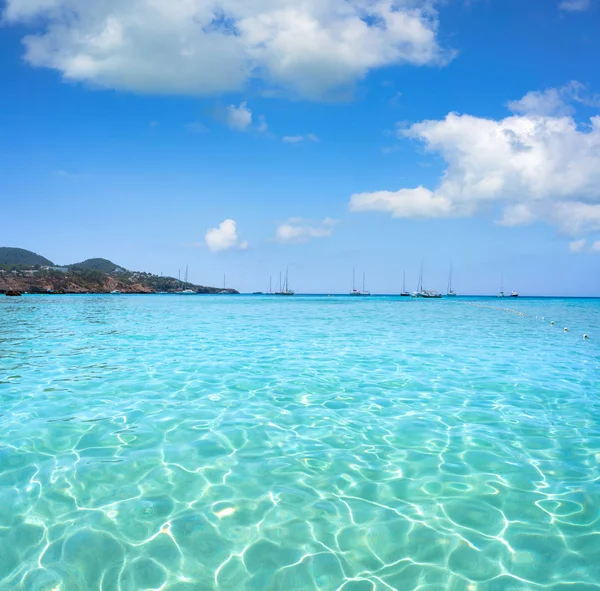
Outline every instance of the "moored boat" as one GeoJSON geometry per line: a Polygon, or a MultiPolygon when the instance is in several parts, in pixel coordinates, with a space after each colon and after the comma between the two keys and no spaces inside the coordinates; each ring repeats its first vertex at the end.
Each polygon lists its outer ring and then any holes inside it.
{"type": "Polygon", "coordinates": [[[456,292],[452,289],[452,276],[453,268],[451,264],[450,270],[448,283],[447,292],[447,297],[455,297],[457,296],[456,292]]]}
{"type": "MultiPolygon", "coordinates": [[[[294,291],[289,289],[289,275],[287,267],[286,269],[285,280],[282,286],[280,284],[280,290],[273,295],[282,296],[294,296],[295,292],[294,291]]],[[[280,279],[280,283],[281,284],[281,277],[280,279]]]]}
{"type": "Polygon", "coordinates": [[[405,270],[403,273],[403,286],[402,291],[400,295],[402,297],[410,297],[411,294],[410,293],[406,291],[405,282],[405,270]]]}
{"type": "Polygon", "coordinates": [[[365,287],[366,279],[366,275],[367,274],[363,273],[363,280],[362,291],[355,288],[355,269],[353,269],[353,288],[351,292],[350,293],[351,296],[358,296],[358,297],[362,296],[362,297],[371,295],[370,292],[366,291],[365,287]]]}
{"type": "Polygon", "coordinates": [[[425,290],[423,287],[423,264],[422,262],[420,273],[418,286],[417,291],[413,292],[412,297],[416,298],[429,299],[441,299],[442,295],[435,290],[425,290]]]}

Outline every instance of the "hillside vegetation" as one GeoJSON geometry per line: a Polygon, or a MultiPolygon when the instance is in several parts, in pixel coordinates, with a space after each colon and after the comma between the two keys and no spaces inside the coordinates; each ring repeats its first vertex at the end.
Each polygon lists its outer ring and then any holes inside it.
{"type": "Polygon", "coordinates": [[[207,294],[224,292],[231,293],[239,293],[232,289],[228,290],[182,282],[172,277],[165,277],[143,272],[132,272],[106,259],[94,258],[58,269],[50,260],[27,250],[15,248],[0,248],[0,293],[11,291],[34,293],[110,293],[115,290],[124,293],[154,293],[159,292],[176,293],[183,290],[190,290],[207,294]]]}
{"type": "Polygon", "coordinates": [[[113,273],[118,270],[126,270],[111,261],[103,258],[92,258],[76,264],[68,265],[68,268],[72,270],[93,270],[105,273],[113,273]]]}
{"type": "Polygon", "coordinates": [[[31,251],[19,248],[7,247],[0,247],[0,265],[5,266],[28,266],[33,267],[37,265],[44,266],[54,266],[54,263],[48,259],[31,251]]]}

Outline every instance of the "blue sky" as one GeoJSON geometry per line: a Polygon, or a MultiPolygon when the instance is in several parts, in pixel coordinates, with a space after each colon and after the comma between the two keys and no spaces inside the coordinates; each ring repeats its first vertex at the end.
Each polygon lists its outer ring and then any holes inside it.
{"type": "Polygon", "coordinates": [[[193,282],[220,285],[225,272],[230,286],[246,291],[266,289],[270,278],[289,265],[292,286],[302,292],[345,292],[351,288],[352,268],[367,273],[367,287],[378,293],[398,293],[406,268],[408,288],[414,288],[422,258],[425,262],[425,287],[444,290],[451,261],[458,293],[496,293],[504,272],[506,288],[526,294],[600,295],[600,118],[600,69],[600,0],[481,0],[461,1],[305,0],[210,0],[139,0],[90,4],[83,0],[5,0],[0,38],[0,129],[1,245],[29,248],[63,264],[101,255],[131,269],[175,275],[188,264],[193,282]]]}

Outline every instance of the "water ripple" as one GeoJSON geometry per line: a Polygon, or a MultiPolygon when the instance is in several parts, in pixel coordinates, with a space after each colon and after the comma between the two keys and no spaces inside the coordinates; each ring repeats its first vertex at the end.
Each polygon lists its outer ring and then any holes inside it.
{"type": "Polygon", "coordinates": [[[511,313],[490,300],[406,301],[395,298],[211,298],[66,296],[0,300],[0,589],[24,591],[271,591],[525,591],[600,591],[600,350],[594,338],[584,342],[581,334],[600,335],[600,303],[592,300],[520,300],[511,313]]]}

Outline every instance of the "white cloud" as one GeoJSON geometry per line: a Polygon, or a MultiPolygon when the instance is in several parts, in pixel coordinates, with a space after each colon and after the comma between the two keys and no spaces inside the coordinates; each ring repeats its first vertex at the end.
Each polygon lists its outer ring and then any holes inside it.
{"type": "Polygon", "coordinates": [[[593,243],[591,248],[592,252],[599,253],[600,253],[600,240],[598,240],[593,243]]]}
{"type": "Polygon", "coordinates": [[[226,123],[231,129],[239,131],[246,131],[252,123],[252,112],[247,106],[247,102],[243,102],[237,107],[234,105],[229,105],[226,109],[226,123]]]}
{"type": "Polygon", "coordinates": [[[559,5],[560,9],[573,12],[582,11],[588,10],[591,6],[591,0],[563,0],[559,5]]]}
{"type": "Polygon", "coordinates": [[[508,108],[516,114],[547,116],[560,116],[571,115],[576,111],[571,103],[578,103],[593,107],[600,107],[600,95],[591,93],[585,85],[576,81],[572,81],[562,87],[558,88],[553,88],[543,91],[536,91],[530,92],[521,99],[516,101],[512,101],[508,103],[508,108]]]}
{"type": "Polygon", "coordinates": [[[257,131],[260,133],[266,133],[268,130],[268,126],[265,118],[262,114],[260,117],[259,115],[259,123],[257,127],[257,131]]]}
{"type": "Polygon", "coordinates": [[[337,221],[330,218],[326,218],[321,222],[314,222],[300,218],[289,218],[286,222],[279,225],[277,229],[275,238],[278,242],[285,243],[295,243],[306,242],[311,239],[328,237],[332,234],[337,221]]]}
{"type": "Polygon", "coordinates": [[[241,90],[251,80],[258,80],[266,91],[286,93],[311,99],[321,99],[353,84],[374,69],[399,64],[425,65],[446,63],[453,55],[441,49],[437,39],[437,15],[430,0],[243,0],[6,0],[3,14],[5,22],[30,26],[33,33],[24,38],[25,58],[31,65],[56,69],[68,80],[83,81],[101,87],[148,93],[207,95],[241,90]]]}
{"type": "Polygon", "coordinates": [[[573,241],[569,243],[569,251],[573,254],[577,254],[581,252],[584,248],[586,243],[586,239],[582,239],[574,241],[573,241]]]}
{"type": "MultiPolygon", "coordinates": [[[[411,137],[424,142],[427,150],[441,155],[447,164],[446,170],[435,191],[424,188],[403,188],[395,192],[380,191],[351,196],[350,206],[353,211],[384,211],[398,217],[465,217],[500,208],[504,211],[498,223],[511,226],[542,220],[559,226],[563,231],[573,234],[600,230],[600,116],[592,117],[588,126],[581,126],[567,114],[549,114],[545,98],[555,96],[549,92],[536,94],[536,98],[518,101],[522,114],[496,120],[452,113],[442,120],[424,121],[397,132],[402,137],[411,137]]],[[[582,100],[582,87],[574,83],[573,88],[578,100],[582,100]]]]}
{"type": "Polygon", "coordinates": [[[206,244],[211,251],[217,252],[234,248],[245,249],[248,247],[248,242],[239,240],[236,221],[232,219],[227,219],[220,224],[217,228],[210,228],[206,233],[205,238],[206,244]]]}
{"type": "Polygon", "coordinates": [[[361,212],[372,211],[390,213],[393,217],[404,218],[418,218],[449,217],[453,215],[451,202],[444,198],[421,186],[415,189],[402,189],[396,192],[380,191],[371,193],[355,194],[351,197],[350,207],[352,212],[361,212]]]}
{"type": "Polygon", "coordinates": [[[306,140],[314,142],[318,142],[321,140],[316,135],[311,133],[306,135],[284,136],[282,139],[283,142],[292,144],[296,143],[300,143],[306,141],[306,140]]]}
{"type": "Polygon", "coordinates": [[[216,119],[230,128],[235,131],[244,132],[253,131],[262,134],[268,133],[268,125],[264,116],[260,114],[257,118],[257,123],[255,123],[255,118],[253,112],[248,106],[247,102],[243,101],[237,106],[232,104],[225,107],[219,106],[215,109],[214,115],[216,119]]]}
{"type": "Polygon", "coordinates": [[[545,91],[536,91],[530,92],[521,99],[509,102],[508,105],[509,109],[515,113],[544,116],[567,115],[574,113],[574,108],[565,102],[562,89],[553,88],[545,91]]]}

